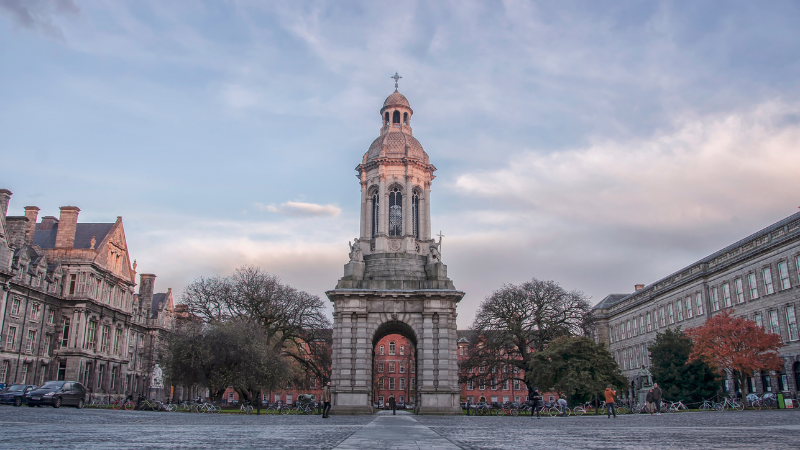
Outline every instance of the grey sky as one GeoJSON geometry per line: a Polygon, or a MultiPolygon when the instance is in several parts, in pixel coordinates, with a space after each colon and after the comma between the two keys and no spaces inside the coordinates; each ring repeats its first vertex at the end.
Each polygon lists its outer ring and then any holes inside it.
{"type": "Polygon", "coordinates": [[[457,287],[468,292],[459,309],[459,326],[468,326],[478,302],[505,282],[518,283],[533,277],[558,280],[565,288],[584,290],[596,302],[610,292],[630,292],[634,284],[651,282],[796,211],[800,203],[800,87],[800,5],[796,2],[300,2],[0,1],[0,152],[3,156],[2,186],[14,191],[10,213],[21,214],[25,205],[39,205],[42,215],[58,215],[59,205],[79,205],[82,221],[111,221],[123,215],[130,250],[141,271],[157,273],[157,288],[178,290],[197,276],[225,273],[242,264],[258,264],[295,286],[321,296],[336,283],[347,257],[347,241],[357,235],[359,193],[354,168],[379,131],[381,102],[393,89],[392,73],[401,73],[400,88],[414,108],[414,132],[439,170],[433,186],[433,227],[444,232],[443,258],[457,287]]]}

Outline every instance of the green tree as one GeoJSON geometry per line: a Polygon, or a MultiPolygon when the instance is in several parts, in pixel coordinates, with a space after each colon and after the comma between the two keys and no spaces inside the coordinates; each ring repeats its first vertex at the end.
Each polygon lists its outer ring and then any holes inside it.
{"type": "Polygon", "coordinates": [[[623,389],[627,383],[613,357],[604,346],[587,337],[573,337],[563,336],[555,339],[543,350],[532,354],[527,375],[528,383],[533,386],[537,386],[546,391],[554,391],[574,404],[586,402],[603,392],[608,384],[623,389]]]}
{"type": "Polygon", "coordinates": [[[720,378],[716,371],[703,361],[699,360],[690,362],[689,358],[694,347],[691,339],[679,328],[674,331],[668,329],[663,333],[657,333],[655,342],[649,346],[652,373],[654,382],[658,383],[662,390],[664,398],[689,402],[698,402],[715,395],[720,385],[720,378]]]}

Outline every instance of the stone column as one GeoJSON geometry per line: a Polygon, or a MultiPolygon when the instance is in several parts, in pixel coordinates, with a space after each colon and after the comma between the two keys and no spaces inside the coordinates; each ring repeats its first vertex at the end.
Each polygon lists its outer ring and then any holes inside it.
{"type": "Polygon", "coordinates": [[[365,217],[366,225],[366,229],[364,237],[371,240],[373,233],[372,229],[374,220],[373,217],[373,203],[372,196],[368,196],[366,200],[366,207],[365,205],[366,213],[366,219],[365,217]]]}
{"type": "Polygon", "coordinates": [[[361,192],[361,203],[360,226],[360,239],[367,238],[367,200],[367,188],[365,183],[362,183],[361,192]]]}
{"type": "Polygon", "coordinates": [[[412,190],[412,182],[410,176],[406,176],[404,193],[403,198],[403,234],[404,236],[413,234],[412,218],[412,199],[413,195],[412,190]]]}
{"type": "Polygon", "coordinates": [[[424,199],[425,203],[424,208],[424,226],[421,235],[423,239],[431,239],[431,227],[430,204],[430,188],[426,186],[424,193],[424,199]]]}
{"type": "Polygon", "coordinates": [[[384,235],[388,235],[388,197],[387,193],[386,188],[385,178],[381,176],[379,184],[379,233],[384,235]]]}

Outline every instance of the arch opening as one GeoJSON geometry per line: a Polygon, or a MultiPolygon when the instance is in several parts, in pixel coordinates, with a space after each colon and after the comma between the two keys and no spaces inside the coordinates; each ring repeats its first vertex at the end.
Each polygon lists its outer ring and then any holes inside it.
{"type": "Polygon", "coordinates": [[[400,122],[400,112],[396,110],[393,112],[392,121],[395,124],[399,124],[400,122]]]}
{"type": "Polygon", "coordinates": [[[372,401],[374,410],[389,409],[389,398],[394,397],[398,410],[411,409],[416,402],[417,352],[417,342],[416,335],[410,326],[400,321],[391,321],[383,324],[377,329],[373,338],[372,365],[372,401]]]}

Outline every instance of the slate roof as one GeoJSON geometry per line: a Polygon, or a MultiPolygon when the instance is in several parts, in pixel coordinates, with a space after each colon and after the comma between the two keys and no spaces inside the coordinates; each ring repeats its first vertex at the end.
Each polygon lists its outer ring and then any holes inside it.
{"type": "Polygon", "coordinates": [[[593,309],[605,309],[610,307],[618,303],[630,294],[610,294],[593,307],[593,309]]]}
{"type": "MultiPolygon", "coordinates": [[[[74,243],[73,248],[78,249],[89,249],[91,246],[91,239],[95,236],[95,249],[102,241],[111,230],[115,223],[77,223],[74,243]]],[[[51,249],[55,248],[56,237],[59,224],[55,223],[50,227],[46,227],[41,223],[37,223],[33,243],[44,249],[51,249]]]]}

